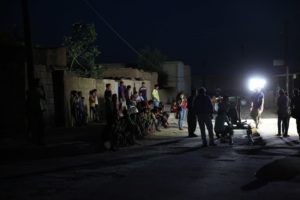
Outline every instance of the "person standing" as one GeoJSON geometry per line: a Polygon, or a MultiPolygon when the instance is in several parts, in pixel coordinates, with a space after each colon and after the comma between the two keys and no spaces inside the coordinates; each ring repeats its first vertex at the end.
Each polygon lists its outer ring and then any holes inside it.
{"type": "Polygon", "coordinates": [[[129,85],[127,85],[125,92],[125,97],[127,108],[131,103],[131,98],[130,100],[131,94],[131,86],[129,85]]]}
{"type": "Polygon", "coordinates": [[[217,137],[221,137],[221,143],[225,143],[227,138],[230,145],[234,144],[233,143],[232,139],[233,131],[232,125],[228,117],[228,113],[230,106],[228,96],[225,96],[222,98],[219,97],[218,104],[217,116],[215,120],[215,124],[214,129],[217,136],[217,137]],[[226,123],[227,125],[224,124],[226,123]]]}
{"type": "Polygon", "coordinates": [[[44,143],[43,141],[44,137],[45,127],[43,114],[44,110],[43,104],[40,102],[46,100],[46,97],[45,92],[43,87],[40,83],[40,79],[35,79],[33,85],[28,92],[27,100],[26,104],[27,104],[28,119],[29,127],[28,127],[30,132],[32,136],[33,142],[34,143],[38,145],[43,145],[44,143]]]}
{"type": "Polygon", "coordinates": [[[107,83],[109,84],[106,84],[106,88],[104,93],[105,107],[106,119],[108,127],[111,128],[113,123],[113,108],[112,97],[111,84],[107,83]]]}
{"type": "Polygon", "coordinates": [[[183,126],[184,120],[186,114],[187,108],[187,100],[185,98],[183,93],[181,92],[180,92],[177,97],[177,101],[178,113],[178,124],[179,130],[183,130],[183,126]]]}
{"type": "Polygon", "coordinates": [[[154,108],[159,108],[160,101],[159,92],[158,93],[159,88],[158,84],[155,84],[154,88],[152,92],[152,97],[154,108]]]}
{"type": "Polygon", "coordinates": [[[196,129],[197,123],[197,118],[195,112],[193,108],[194,102],[197,95],[197,90],[192,90],[192,92],[191,96],[188,97],[187,102],[188,113],[187,114],[188,132],[188,136],[191,137],[196,137],[198,136],[194,133],[196,129]]]}
{"type": "Polygon", "coordinates": [[[206,95],[206,90],[203,86],[198,90],[198,94],[195,100],[193,108],[194,109],[197,116],[201,134],[202,142],[202,146],[205,147],[207,146],[207,142],[206,138],[205,127],[207,128],[209,136],[209,145],[211,146],[215,146],[214,140],[213,127],[212,121],[213,107],[210,97],[206,95]]]}
{"type": "Polygon", "coordinates": [[[299,140],[300,138],[300,97],[299,90],[295,88],[293,91],[294,96],[293,97],[291,100],[291,105],[290,103],[291,111],[291,116],[296,119],[297,131],[297,132],[299,136],[299,140]]]}
{"type": "Polygon", "coordinates": [[[97,89],[95,89],[94,88],[93,93],[95,100],[95,121],[99,122],[100,119],[99,114],[100,110],[99,112],[100,107],[99,109],[99,103],[98,98],[97,89]]]}
{"type": "Polygon", "coordinates": [[[81,91],[78,91],[78,116],[79,124],[78,124],[79,126],[86,125],[86,120],[87,122],[86,115],[84,102],[84,98],[81,91]]]}
{"type": "Polygon", "coordinates": [[[114,120],[114,112],[113,101],[112,97],[111,84],[107,83],[109,84],[106,84],[106,88],[104,93],[105,107],[106,120],[107,124],[106,125],[104,135],[103,133],[104,138],[103,138],[105,143],[103,144],[106,144],[106,142],[110,142],[111,145],[111,147],[113,143],[112,138],[113,140],[112,131],[114,120]]]}
{"type": "Polygon", "coordinates": [[[95,121],[96,119],[96,99],[94,94],[94,90],[91,90],[89,93],[89,99],[90,113],[90,117],[92,121],[95,121]]]}
{"type": "Polygon", "coordinates": [[[142,85],[139,89],[139,95],[141,93],[144,100],[147,101],[147,89],[145,85],[145,82],[142,82],[142,85]]]}
{"type": "Polygon", "coordinates": [[[264,107],[264,94],[261,90],[260,88],[256,88],[254,93],[251,99],[251,103],[250,114],[255,123],[257,129],[260,122],[261,115],[263,111],[264,107]]]}
{"type": "Polygon", "coordinates": [[[279,96],[277,99],[277,108],[278,120],[277,124],[278,128],[278,132],[277,136],[281,136],[281,130],[283,130],[283,137],[288,137],[289,113],[289,99],[285,94],[283,90],[281,90],[283,89],[279,90],[279,96]]]}
{"type": "Polygon", "coordinates": [[[119,101],[123,108],[124,106],[125,108],[126,102],[125,104],[126,100],[125,95],[126,87],[124,86],[124,82],[122,81],[120,81],[118,89],[118,93],[119,101]]]}

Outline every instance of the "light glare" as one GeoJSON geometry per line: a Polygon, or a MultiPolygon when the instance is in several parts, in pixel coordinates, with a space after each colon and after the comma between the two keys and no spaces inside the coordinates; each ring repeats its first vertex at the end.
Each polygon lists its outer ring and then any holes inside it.
{"type": "Polygon", "coordinates": [[[266,84],[266,80],[262,78],[251,78],[249,81],[249,87],[250,91],[260,90],[260,89],[264,88],[265,84],[266,84]]]}

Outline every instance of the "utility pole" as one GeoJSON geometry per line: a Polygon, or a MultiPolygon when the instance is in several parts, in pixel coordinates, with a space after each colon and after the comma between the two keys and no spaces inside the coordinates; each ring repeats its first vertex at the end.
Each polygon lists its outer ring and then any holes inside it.
{"type": "Polygon", "coordinates": [[[288,21],[286,21],[284,25],[284,62],[286,69],[286,91],[289,95],[289,68],[288,63],[289,65],[288,60],[288,21]]]}
{"type": "Polygon", "coordinates": [[[34,69],[33,54],[33,50],[31,36],[31,25],[30,20],[29,9],[28,0],[21,0],[22,8],[23,23],[24,29],[25,48],[26,54],[27,73],[28,84],[29,88],[32,88],[34,80],[34,69]]]}

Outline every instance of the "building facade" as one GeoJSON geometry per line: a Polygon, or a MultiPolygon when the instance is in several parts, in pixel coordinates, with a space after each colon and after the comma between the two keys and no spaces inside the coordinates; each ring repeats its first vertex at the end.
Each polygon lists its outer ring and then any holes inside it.
{"type": "Polygon", "coordinates": [[[163,71],[167,73],[168,75],[168,79],[166,85],[162,86],[162,88],[160,91],[161,98],[162,102],[166,103],[170,103],[174,100],[175,100],[177,95],[179,92],[183,92],[188,97],[191,93],[191,76],[190,67],[189,65],[185,65],[182,61],[169,61],[164,63],[163,67],[163,71]]]}

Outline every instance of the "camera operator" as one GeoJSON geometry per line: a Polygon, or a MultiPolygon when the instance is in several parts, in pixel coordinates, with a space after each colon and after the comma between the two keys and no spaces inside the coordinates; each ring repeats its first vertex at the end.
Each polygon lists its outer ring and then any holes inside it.
{"type": "Polygon", "coordinates": [[[230,106],[227,95],[222,98],[217,98],[218,104],[217,116],[215,120],[215,125],[214,127],[217,138],[220,138],[221,135],[221,143],[223,143],[227,142],[227,138],[230,145],[234,144],[233,143],[232,138],[233,133],[233,129],[228,117],[228,115],[227,115],[230,108],[230,106]],[[226,123],[227,125],[224,124],[226,123]]]}

